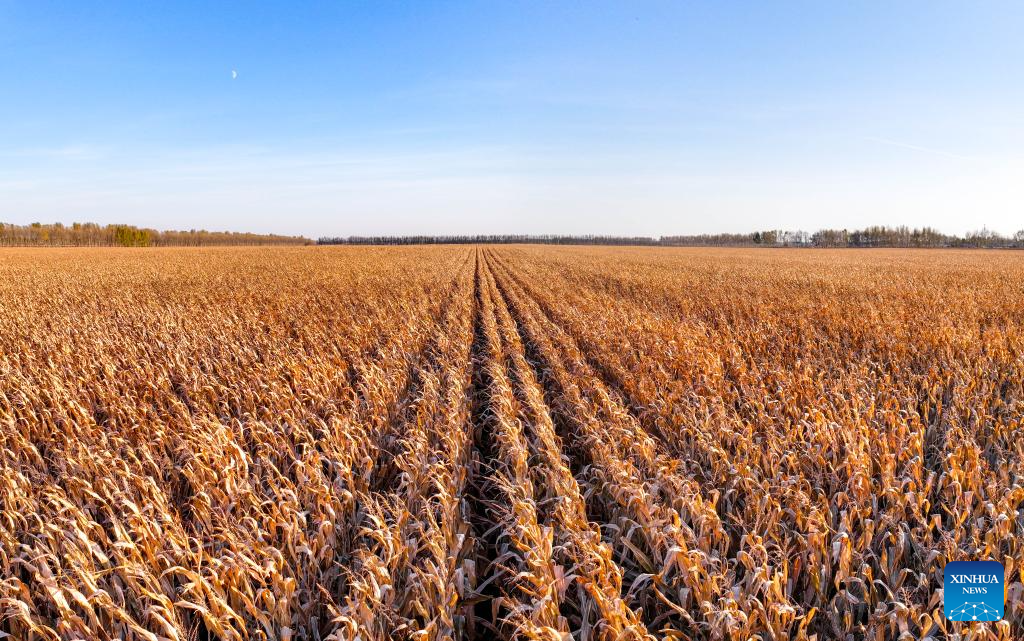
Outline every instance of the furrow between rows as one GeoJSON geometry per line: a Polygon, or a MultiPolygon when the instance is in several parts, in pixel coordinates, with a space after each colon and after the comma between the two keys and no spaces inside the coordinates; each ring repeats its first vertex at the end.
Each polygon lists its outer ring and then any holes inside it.
{"type": "Polygon", "coordinates": [[[733,581],[723,562],[725,538],[712,505],[705,503],[695,483],[679,475],[677,462],[658,454],[651,440],[628,413],[616,403],[568,344],[569,339],[510,280],[506,271],[501,273],[497,282],[531,356],[542,369],[550,403],[570,449],[586,461],[580,482],[588,488],[591,517],[608,522],[606,532],[629,584],[627,595],[637,607],[643,608],[650,629],[662,629],[679,638],[702,638],[719,626],[741,626],[745,617],[727,591],[733,581]]]}

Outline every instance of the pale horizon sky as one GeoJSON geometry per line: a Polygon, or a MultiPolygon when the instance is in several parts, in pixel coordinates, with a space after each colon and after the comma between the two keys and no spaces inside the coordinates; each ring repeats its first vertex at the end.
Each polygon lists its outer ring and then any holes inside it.
{"type": "Polygon", "coordinates": [[[984,227],[1007,235],[1024,228],[1024,7],[1015,2],[698,3],[666,2],[400,2],[173,4],[0,2],[0,222],[116,222],[163,229],[205,228],[309,235],[529,233],[659,235],[906,224],[961,234],[984,227]]]}

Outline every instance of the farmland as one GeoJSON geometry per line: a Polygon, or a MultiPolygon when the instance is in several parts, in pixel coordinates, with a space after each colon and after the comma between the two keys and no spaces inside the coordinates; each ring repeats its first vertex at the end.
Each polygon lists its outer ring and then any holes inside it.
{"type": "Polygon", "coordinates": [[[1024,255],[1015,252],[438,246],[151,249],[6,249],[0,252],[0,637],[48,640],[542,639],[546,640],[1018,638],[1024,618],[1024,255]],[[948,560],[1002,561],[1008,590],[1005,620],[989,624],[951,624],[942,616],[942,568],[948,560]]]}

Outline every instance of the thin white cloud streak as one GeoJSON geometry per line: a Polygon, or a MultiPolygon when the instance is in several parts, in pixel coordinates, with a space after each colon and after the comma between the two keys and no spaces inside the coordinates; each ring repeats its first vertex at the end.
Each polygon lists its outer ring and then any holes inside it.
{"type": "Polygon", "coordinates": [[[0,158],[4,157],[24,159],[32,159],[61,161],[96,160],[104,158],[107,152],[105,149],[90,145],[66,145],[58,147],[45,147],[17,149],[6,151],[0,150],[0,158]]]}
{"type": "Polygon", "coordinates": [[[962,160],[972,161],[977,159],[973,157],[967,156],[933,148],[916,145],[879,137],[865,137],[865,140],[882,144],[906,149],[948,158],[962,160]]]}

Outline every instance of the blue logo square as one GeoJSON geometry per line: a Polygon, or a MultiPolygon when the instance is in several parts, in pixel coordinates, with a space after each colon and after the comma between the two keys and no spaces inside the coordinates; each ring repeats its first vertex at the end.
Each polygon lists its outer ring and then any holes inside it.
{"type": "Polygon", "coordinates": [[[1004,567],[997,561],[957,561],[948,563],[944,570],[944,614],[947,619],[953,621],[996,621],[1002,619],[1004,612],[1004,567]]]}

